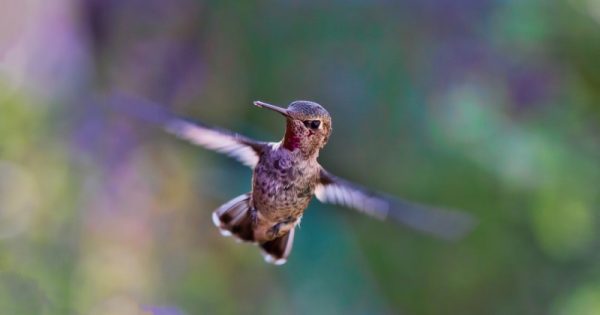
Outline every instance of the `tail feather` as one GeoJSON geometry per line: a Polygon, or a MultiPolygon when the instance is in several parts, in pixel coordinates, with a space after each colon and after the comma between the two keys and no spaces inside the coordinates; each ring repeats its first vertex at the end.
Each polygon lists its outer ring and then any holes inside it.
{"type": "Polygon", "coordinates": [[[295,229],[293,227],[288,233],[280,237],[270,241],[262,243],[260,245],[264,257],[267,262],[272,263],[276,265],[281,265],[285,263],[291,251],[293,244],[294,237],[294,233],[295,229]]]}
{"type": "MultiPolygon", "coordinates": [[[[212,216],[214,224],[218,227],[222,235],[227,236],[233,236],[243,241],[252,242],[257,242],[255,235],[255,226],[257,218],[253,215],[250,200],[250,194],[246,193],[233,199],[223,205],[213,212],[212,216]]],[[[278,265],[284,264],[291,251],[294,237],[294,228],[284,235],[267,242],[260,242],[259,245],[266,261],[273,264],[278,265]]]]}
{"type": "Polygon", "coordinates": [[[250,199],[250,194],[247,193],[235,198],[223,205],[212,213],[213,223],[219,228],[222,235],[227,236],[233,235],[239,239],[248,242],[254,242],[253,219],[251,214],[250,199]]]}

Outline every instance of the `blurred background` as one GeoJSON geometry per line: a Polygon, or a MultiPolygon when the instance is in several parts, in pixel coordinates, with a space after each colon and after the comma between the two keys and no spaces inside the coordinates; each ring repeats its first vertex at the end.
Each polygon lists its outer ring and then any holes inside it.
{"type": "Polygon", "coordinates": [[[474,0],[334,1],[282,1],[104,0],[0,0],[0,314],[481,314],[600,314],[600,241],[598,234],[600,193],[600,4],[597,0],[513,1],[474,0]],[[341,208],[313,202],[305,214],[289,263],[279,268],[265,263],[256,248],[219,236],[209,214],[222,203],[249,190],[251,171],[234,161],[176,139],[158,128],[103,107],[101,99],[117,89],[156,101],[178,114],[271,142],[281,138],[285,123],[279,116],[252,107],[251,101],[258,99],[282,105],[299,98],[321,102],[334,117],[334,133],[319,160],[337,175],[410,200],[468,211],[480,220],[479,226],[462,242],[448,243],[341,208]]]}

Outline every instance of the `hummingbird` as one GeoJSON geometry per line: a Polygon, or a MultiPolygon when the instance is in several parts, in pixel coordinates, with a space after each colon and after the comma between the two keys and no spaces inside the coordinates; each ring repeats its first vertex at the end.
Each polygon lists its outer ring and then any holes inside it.
{"type": "Polygon", "coordinates": [[[283,138],[277,142],[266,142],[254,140],[236,133],[212,127],[174,115],[158,105],[136,97],[121,100],[120,109],[141,118],[161,125],[166,131],[192,143],[233,157],[253,170],[251,190],[226,202],[212,213],[212,221],[222,235],[258,245],[266,261],[278,265],[284,264],[291,252],[296,229],[310,201],[315,197],[321,202],[349,207],[381,220],[389,219],[423,232],[448,240],[456,240],[465,235],[474,225],[474,219],[467,213],[422,205],[374,191],[331,174],[318,161],[320,150],[324,148],[332,134],[332,118],[328,111],[317,102],[302,100],[293,101],[285,108],[260,101],[253,101],[254,106],[272,111],[283,116],[287,125],[283,138]]]}

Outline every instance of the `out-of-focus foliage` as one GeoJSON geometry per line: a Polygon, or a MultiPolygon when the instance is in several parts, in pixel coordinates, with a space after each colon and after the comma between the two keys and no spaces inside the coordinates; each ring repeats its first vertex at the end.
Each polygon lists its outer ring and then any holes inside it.
{"type": "Polygon", "coordinates": [[[598,235],[600,193],[600,4],[595,0],[527,1],[460,0],[350,1],[249,1],[135,0],[4,0],[0,5],[0,314],[557,314],[598,314],[600,310],[600,243],[598,235]],[[259,99],[284,105],[297,98],[321,102],[334,117],[334,133],[320,161],[336,174],[409,199],[468,211],[481,223],[463,242],[449,244],[342,209],[313,203],[305,214],[289,263],[280,268],[265,264],[255,248],[221,237],[210,221],[211,210],[249,189],[250,171],[237,163],[165,135],[157,128],[102,107],[102,98],[117,89],[133,92],[170,107],[174,112],[265,140],[276,140],[283,134],[282,118],[251,106],[251,100],[259,99]]]}

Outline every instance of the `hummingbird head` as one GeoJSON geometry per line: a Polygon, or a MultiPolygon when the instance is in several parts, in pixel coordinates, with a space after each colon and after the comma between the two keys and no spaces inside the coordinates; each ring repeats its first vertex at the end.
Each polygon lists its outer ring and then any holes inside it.
{"type": "Polygon", "coordinates": [[[312,156],[318,154],[319,150],[323,148],[328,140],[332,130],[332,124],[331,117],[327,111],[319,104],[311,101],[298,100],[291,103],[287,108],[283,108],[259,101],[255,101],[254,104],[259,107],[269,109],[277,112],[283,115],[287,118],[287,124],[286,131],[282,144],[287,149],[293,151],[298,149],[307,156],[312,156]]]}

